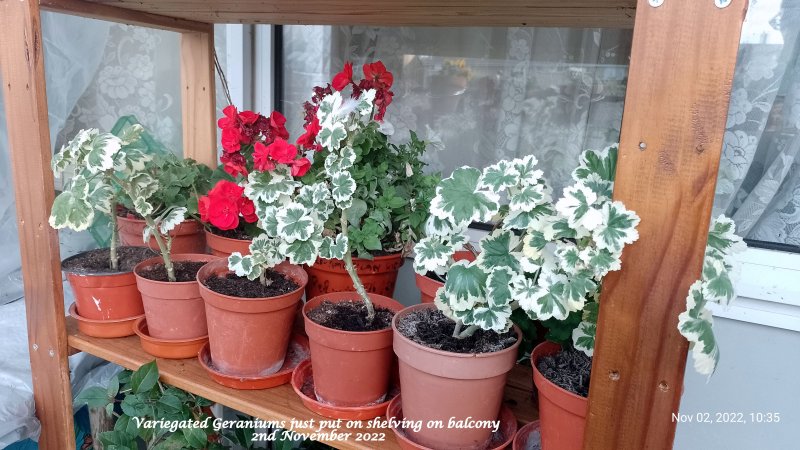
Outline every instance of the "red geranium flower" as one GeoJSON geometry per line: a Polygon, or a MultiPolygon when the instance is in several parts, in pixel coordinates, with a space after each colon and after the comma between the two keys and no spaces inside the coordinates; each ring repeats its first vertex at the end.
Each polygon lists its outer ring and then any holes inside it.
{"type": "Polygon", "coordinates": [[[273,111],[269,117],[271,134],[273,139],[277,138],[288,139],[289,135],[288,131],[285,127],[286,119],[281,113],[277,111],[273,111]]]}
{"type": "Polygon", "coordinates": [[[255,212],[255,205],[251,200],[246,197],[241,197],[238,203],[239,211],[242,216],[246,222],[250,223],[254,223],[258,221],[258,218],[255,212]]]}
{"type": "Polygon", "coordinates": [[[238,116],[242,123],[246,125],[250,125],[254,124],[259,117],[260,116],[252,111],[244,111],[240,113],[239,112],[238,116]]]}
{"type": "Polygon", "coordinates": [[[209,222],[208,213],[208,208],[211,202],[210,198],[207,196],[201,196],[198,200],[198,213],[200,214],[200,218],[202,222],[209,222]]]}
{"type": "Polygon", "coordinates": [[[234,178],[241,174],[247,177],[248,173],[246,166],[246,160],[242,154],[237,152],[232,153],[226,153],[221,156],[220,160],[223,164],[224,170],[234,178]]]}
{"type": "Polygon", "coordinates": [[[236,202],[221,201],[212,201],[212,202],[208,209],[208,217],[211,224],[222,230],[229,230],[237,228],[239,223],[239,213],[236,202]]]}
{"type": "Polygon", "coordinates": [[[335,75],[332,82],[332,86],[335,90],[340,91],[347,87],[347,86],[353,82],[353,66],[351,62],[346,62],[342,71],[335,75]]]}
{"type": "Polygon", "coordinates": [[[282,164],[291,164],[297,156],[298,152],[296,147],[280,137],[271,144],[267,148],[270,157],[275,161],[282,164]]]}
{"type": "Polygon", "coordinates": [[[305,175],[309,170],[311,166],[311,162],[307,158],[303,157],[293,162],[291,168],[291,172],[292,176],[297,177],[301,177],[305,175]]]}
{"type": "Polygon", "coordinates": [[[242,195],[245,189],[237,184],[237,183],[226,180],[221,180],[208,192],[208,196],[215,202],[219,200],[236,203],[242,195]]]}
{"type": "Polygon", "coordinates": [[[223,128],[222,133],[221,143],[224,151],[228,153],[237,152],[240,150],[241,138],[241,134],[239,128],[223,128]]]}
{"type": "Polygon", "coordinates": [[[322,150],[315,145],[315,140],[317,135],[321,129],[318,118],[314,116],[311,122],[305,126],[305,133],[297,139],[296,144],[302,147],[307,148],[313,148],[316,150],[322,150]]]}
{"type": "Polygon", "coordinates": [[[275,169],[275,165],[270,159],[270,148],[266,146],[260,142],[255,142],[254,147],[253,160],[255,169],[262,171],[271,171],[275,169]]]}
{"type": "Polygon", "coordinates": [[[378,89],[389,89],[393,83],[393,76],[391,72],[389,72],[381,61],[377,61],[370,64],[365,64],[363,67],[363,72],[366,79],[373,81],[378,89]]]}
{"type": "Polygon", "coordinates": [[[237,125],[238,114],[236,106],[230,105],[223,109],[223,113],[225,117],[218,119],[218,127],[222,129],[230,128],[238,126],[237,125]]]}

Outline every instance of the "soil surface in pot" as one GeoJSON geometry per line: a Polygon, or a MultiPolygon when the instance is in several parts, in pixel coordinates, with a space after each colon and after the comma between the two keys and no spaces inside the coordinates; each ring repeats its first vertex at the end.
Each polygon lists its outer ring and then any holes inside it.
{"type": "Polygon", "coordinates": [[[387,308],[375,306],[375,316],[371,323],[367,324],[366,318],[367,312],[365,304],[361,301],[350,301],[334,303],[327,301],[323,301],[319,306],[308,312],[309,319],[322,326],[333,329],[345,331],[361,332],[382,330],[390,327],[394,316],[394,312],[387,308]]]}
{"type": "Polygon", "coordinates": [[[110,267],[110,248],[92,250],[68,259],[62,265],[63,270],[78,274],[92,274],[113,273],[130,272],[139,262],[157,255],[155,252],[145,247],[117,247],[118,263],[118,270],[112,270],[110,267]]]}
{"type": "Polygon", "coordinates": [[[280,296],[299,289],[299,285],[292,280],[282,274],[275,271],[268,270],[265,277],[267,281],[266,285],[262,284],[258,279],[254,280],[250,280],[245,277],[240,277],[232,273],[228,273],[224,277],[218,276],[212,276],[203,281],[204,285],[214,292],[224,295],[242,298],[266,298],[280,296]]]}
{"type": "Polygon", "coordinates": [[[591,372],[592,358],[581,351],[571,348],[572,349],[563,350],[555,354],[541,357],[537,363],[537,368],[542,375],[550,381],[562,388],[577,395],[588,398],[589,384],[591,372]]]}
{"type": "Polygon", "coordinates": [[[500,351],[513,345],[517,340],[516,336],[512,331],[501,333],[479,329],[471,336],[458,338],[452,336],[455,326],[455,322],[444,315],[441,311],[433,309],[419,309],[408,314],[400,319],[398,323],[398,331],[406,337],[417,343],[433,349],[456,353],[487,353],[500,351]]]}
{"type": "Polygon", "coordinates": [[[231,239],[244,240],[251,240],[252,238],[250,234],[245,231],[244,227],[241,225],[235,229],[227,230],[222,230],[216,227],[212,226],[210,228],[210,232],[215,235],[218,236],[231,239]]]}
{"type": "MultiPolygon", "coordinates": [[[[205,262],[181,261],[173,261],[173,265],[176,279],[176,282],[182,282],[195,281],[198,270],[207,263],[205,262]]],[[[163,263],[159,263],[148,267],[143,268],[136,273],[142,277],[151,280],[165,282],[169,281],[165,267],[163,263]]]]}

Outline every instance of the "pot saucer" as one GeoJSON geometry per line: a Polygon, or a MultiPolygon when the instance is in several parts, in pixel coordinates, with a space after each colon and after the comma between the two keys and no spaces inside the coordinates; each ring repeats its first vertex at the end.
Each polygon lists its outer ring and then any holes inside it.
{"type": "Polygon", "coordinates": [[[278,372],[263,377],[249,376],[243,377],[227,374],[222,372],[214,366],[211,360],[210,349],[208,343],[204,344],[197,354],[199,362],[215,382],[227,387],[243,390],[258,390],[276,387],[290,382],[294,369],[309,357],[309,345],[306,337],[298,334],[293,334],[283,365],[278,372]]]}
{"type": "Polygon", "coordinates": [[[327,418],[350,420],[367,420],[383,415],[392,398],[397,398],[399,395],[399,387],[395,386],[391,388],[387,396],[389,399],[383,402],[371,405],[350,407],[342,406],[335,406],[318,401],[314,392],[314,386],[311,360],[309,359],[297,366],[292,375],[291,382],[293,388],[304,404],[310,410],[327,418]]]}
{"type": "Polygon", "coordinates": [[[134,335],[134,323],[138,320],[144,318],[144,314],[128,318],[109,320],[98,320],[90,319],[80,316],[77,312],[77,304],[73,302],[69,308],[69,315],[77,320],[79,331],[89,336],[103,338],[114,338],[130,336],[134,335]]]}
{"type": "Polygon", "coordinates": [[[208,342],[208,335],[197,338],[189,339],[181,339],[177,340],[156,338],[149,335],[148,329],[145,317],[142,317],[134,323],[134,331],[140,339],[140,343],[143,349],[149,354],[160,358],[171,359],[185,359],[195,357],[200,348],[208,342]]]}
{"type": "Polygon", "coordinates": [[[540,423],[538,419],[525,425],[518,430],[514,438],[512,450],[523,450],[529,448],[541,449],[540,423]],[[529,439],[535,439],[535,442],[529,442],[529,439]]]}
{"type": "MultiPolygon", "coordinates": [[[[517,420],[513,413],[507,406],[503,405],[501,408],[499,417],[501,424],[499,431],[494,433],[486,450],[496,450],[505,449],[514,440],[517,429],[517,420]]],[[[391,426],[392,431],[394,432],[401,450],[432,450],[429,448],[421,445],[411,440],[409,436],[401,429],[391,426]]],[[[386,419],[392,423],[397,423],[403,419],[401,396],[399,395],[389,403],[386,413],[386,419]]]]}

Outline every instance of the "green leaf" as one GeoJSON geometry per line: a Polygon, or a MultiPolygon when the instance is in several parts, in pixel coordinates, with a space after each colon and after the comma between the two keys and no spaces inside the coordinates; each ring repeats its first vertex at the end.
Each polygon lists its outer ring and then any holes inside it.
{"type": "Polygon", "coordinates": [[[603,218],[601,224],[591,233],[599,249],[606,249],[613,253],[621,252],[625,245],[635,242],[639,237],[636,227],[639,223],[640,219],[634,212],[627,210],[621,202],[616,201],[603,204],[602,214],[603,218]]]}
{"type": "Polygon", "coordinates": [[[168,213],[162,217],[159,221],[159,230],[162,235],[166,235],[173,230],[180,224],[184,221],[187,212],[187,208],[181,207],[170,209],[168,213]]]}
{"type": "Polygon", "coordinates": [[[75,402],[76,405],[86,404],[91,408],[101,408],[106,406],[113,398],[109,392],[105,388],[99,387],[91,387],[86,389],[85,389],[76,397],[75,402]]]}
{"type": "Polygon", "coordinates": [[[355,192],[356,188],[356,184],[349,172],[339,172],[331,175],[331,191],[332,197],[337,204],[340,204],[349,201],[355,192]]]}
{"type": "Polygon", "coordinates": [[[455,170],[451,176],[441,181],[437,188],[436,195],[431,205],[430,212],[440,218],[448,220],[458,226],[465,226],[474,221],[480,221],[487,222],[499,210],[498,195],[489,191],[479,190],[478,186],[481,172],[477,169],[464,166],[455,170]]]}
{"type": "Polygon", "coordinates": [[[583,351],[588,356],[592,357],[595,344],[596,327],[596,323],[582,322],[573,331],[572,338],[574,347],[579,350],[583,351]]]}
{"type": "Polygon", "coordinates": [[[109,133],[102,133],[94,137],[89,145],[89,150],[85,158],[85,164],[90,173],[94,174],[100,172],[113,169],[114,165],[114,158],[117,152],[121,149],[122,141],[117,137],[109,133]]]}
{"type": "Polygon", "coordinates": [[[146,392],[154,388],[158,381],[159,374],[157,365],[155,360],[143,365],[131,375],[130,387],[134,393],[139,393],[146,392]]]}
{"type": "Polygon", "coordinates": [[[291,264],[306,264],[310,265],[314,263],[319,255],[319,249],[322,243],[322,239],[313,237],[306,241],[300,240],[296,240],[290,243],[286,242],[282,242],[280,245],[280,251],[288,257],[291,264]]]}
{"type": "Polygon", "coordinates": [[[711,312],[705,306],[707,302],[703,294],[702,283],[698,280],[690,288],[687,298],[687,309],[678,316],[678,331],[690,342],[695,370],[701,374],[712,375],[719,361],[720,355],[716,339],[713,332],[713,321],[711,312]]]}
{"type": "Polygon", "coordinates": [[[603,218],[601,211],[592,206],[597,202],[597,195],[589,188],[581,184],[576,184],[565,189],[563,197],[555,204],[556,209],[562,216],[567,218],[568,223],[570,227],[575,229],[582,227],[590,231],[596,229],[600,224],[603,218]]]}
{"type": "Polygon", "coordinates": [[[477,302],[482,302],[485,298],[485,290],[487,275],[475,262],[471,263],[464,261],[458,261],[452,266],[448,272],[446,281],[444,287],[449,304],[451,309],[455,311],[465,311],[473,308],[477,302]]]}
{"type": "Polygon", "coordinates": [[[110,379],[107,389],[107,395],[109,399],[114,399],[118,393],[120,385],[118,377],[114,376],[110,379]]]}
{"type": "Polygon", "coordinates": [[[519,259],[522,255],[519,250],[520,246],[520,238],[510,231],[502,230],[495,230],[491,235],[484,237],[481,243],[481,251],[476,260],[477,265],[486,271],[490,271],[497,267],[507,267],[515,272],[520,272],[520,266],[519,259]]]}
{"type": "Polygon", "coordinates": [[[188,444],[191,448],[195,448],[199,449],[204,447],[207,443],[207,435],[201,428],[184,428],[181,430],[188,444]]]}
{"type": "Polygon", "coordinates": [[[519,173],[512,163],[502,160],[495,164],[485,168],[478,183],[479,189],[488,189],[494,192],[501,192],[518,184],[519,173]]]}
{"type": "Polygon", "coordinates": [[[121,403],[121,407],[124,414],[134,417],[144,417],[153,415],[153,407],[144,399],[143,394],[132,394],[130,393],[126,395],[121,403]]]}
{"type": "Polygon", "coordinates": [[[81,194],[70,191],[63,191],[54,200],[49,219],[50,226],[56,229],[68,228],[77,231],[82,231],[88,229],[93,222],[95,214],[93,209],[81,194]]]}
{"type": "MultiPolygon", "coordinates": [[[[513,299],[513,295],[511,289],[512,282],[519,275],[507,267],[495,267],[489,274],[486,285],[486,297],[491,308],[497,309],[503,309],[509,305],[513,299]]],[[[511,314],[509,308],[509,315],[511,314]]]]}
{"type": "Polygon", "coordinates": [[[315,229],[314,222],[308,210],[299,203],[293,202],[278,211],[276,218],[278,223],[278,234],[289,243],[299,240],[305,241],[310,238],[315,229]]]}
{"type": "Polygon", "coordinates": [[[335,239],[328,236],[324,237],[320,246],[319,252],[319,256],[325,259],[343,259],[347,253],[349,241],[347,236],[340,234],[338,234],[335,239]]]}
{"type": "Polygon", "coordinates": [[[414,250],[415,254],[414,265],[415,272],[423,276],[429,272],[434,272],[440,274],[444,273],[452,255],[455,253],[455,249],[440,237],[436,236],[427,236],[414,246],[414,250]]]}
{"type": "Polygon", "coordinates": [[[129,416],[125,415],[121,415],[117,420],[115,424],[113,429],[119,433],[123,433],[133,439],[137,436],[139,431],[136,421],[129,416]]]}
{"type": "Polygon", "coordinates": [[[618,149],[617,145],[612,145],[600,151],[588,150],[581,154],[579,167],[573,171],[573,178],[577,181],[588,178],[592,174],[598,174],[603,180],[610,181],[614,181],[618,149]]]}

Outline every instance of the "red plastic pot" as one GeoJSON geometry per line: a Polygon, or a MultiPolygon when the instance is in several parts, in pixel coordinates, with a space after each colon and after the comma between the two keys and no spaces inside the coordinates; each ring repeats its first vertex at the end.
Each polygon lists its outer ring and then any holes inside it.
{"type": "MultiPolygon", "coordinates": [[[[399,270],[405,260],[400,252],[392,255],[374,257],[372,260],[358,258],[354,258],[353,262],[357,273],[368,293],[373,293],[388,297],[393,295],[399,270]]],[[[306,268],[309,277],[309,281],[306,291],[306,298],[312,298],[326,293],[337,292],[354,292],[355,288],[342,260],[318,258],[314,265],[306,268]]]]}
{"type": "Polygon", "coordinates": [[[249,254],[249,246],[252,240],[242,240],[223,237],[206,230],[205,233],[205,237],[206,243],[212,255],[223,257],[227,257],[234,252],[238,252],[244,255],[249,254]]]}
{"type": "MultiPolygon", "coordinates": [[[[171,254],[200,254],[205,253],[206,247],[204,229],[198,221],[194,220],[186,220],[178,225],[169,235],[173,238],[171,250],[171,254]]],[[[119,235],[122,245],[143,247],[145,245],[142,238],[144,229],[146,225],[144,220],[128,217],[118,216],[119,235]]],[[[151,237],[148,245],[148,247],[159,252],[159,248],[154,237],[151,237]]]]}
{"type": "MultiPolygon", "coordinates": [[[[394,360],[392,349],[392,329],[363,332],[349,332],[324,327],[309,319],[308,313],[326,300],[335,303],[347,301],[359,301],[357,292],[339,292],[320,295],[309,300],[302,309],[306,333],[309,339],[315,390],[318,401],[336,406],[351,407],[367,405],[384,401],[389,388],[390,376],[394,360]]],[[[402,310],[403,305],[393,299],[375,294],[368,294],[374,305],[387,308],[396,312],[402,310]]]]}
{"type": "MultiPolygon", "coordinates": [[[[173,340],[198,338],[208,334],[207,327],[204,302],[200,294],[199,285],[196,280],[184,282],[170,282],[156,281],[141,277],[139,273],[143,268],[163,263],[162,257],[154,257],[138,264],[134,269],[138,288],[141,293],[150,337],[158,339],[169,339],[173,340]]],[[[180,254],[172,256],[172,261],[208,262],[218,260],[215,256],[204,254],[180,254]]]]}
{"type": "MultiPolygon", "coordinates": [[[[74,293],[77,312],[81,317],[91,320],[113,320],[126,319],[142,315],[144,311],[141,296],[137,288],[136,279],[133,272],[128,272],[93,274],[75,273],[65,270],[66,275],[74,293]]],[[[83,252],[65,260],[82,257],[83,252]]]]}
{"type": "Polygon", "coordinates": [[[258,377],[270,375],[278,371],[283,365],[291,337],[294,320],[308,278],[302,267],[284,262],[272,269],[293,280],[300,287],[294,291],[280,296],[264,298],[242,298],[225,295],[212,291],[202,283],[210,277],[229,274],[226,258],[206,264],[198,273],[197,278],[201,294],[204,301],[208,328],[211,360],[216,368],[224,374],[245,377],[258,377]]]}
{"type": "MultiPolygon", "coordinates": [[[[421,303],[433,303],[436,293],[439,288],[443,287],[444,283],[440,281],[421,275],[415,273],[416,284],[421,292],[421,303]]],[[[455,261],[465,260],[471,262],[475,260],[475,255],[469,251],[457,251],[453,257],[455,261]]]]}
{"type": "Polygon", "coordinates": [[[545,342],[536,346],[531,355],[531,360],[533,367],[533,378],[538,394],[541,440],[541,448],[551,450],[582,450],[588,405],[588,399],[577,395],[561,388],[544,377],[537,368],[536,364],[540,358],[557,353],[561,350],[561,346],[551,342],[545,342]]]}
{"type": "MultiPolygon", "coordinates": [[[[421,309],[435,309],[433,304],[419,304],[406,308],[395,316],[392,325],[394,336],[394,351],[398,355],[404,419],[421,422],[426,425],[429,421],[441,421],[446,425],[451,418],[458,420],[470,419],[480,421],[498,419],[508,372],[513,368],[516,361],[517,349],[521,342],[521,332],[515,325],[514,330],[518,338],[515,344],[498,352],[474,354],[460,354],[433,349],[419,344],[402,335],[397,328],[400,319],[408,314],[421,309]]],[[[421,445],[438,450],[475,449],[484,448],[491,438],[492,430],[484,427],[466,428],[440,428],[423,426],[420,431],[406,430],[412,440],[421,445]]]]}

